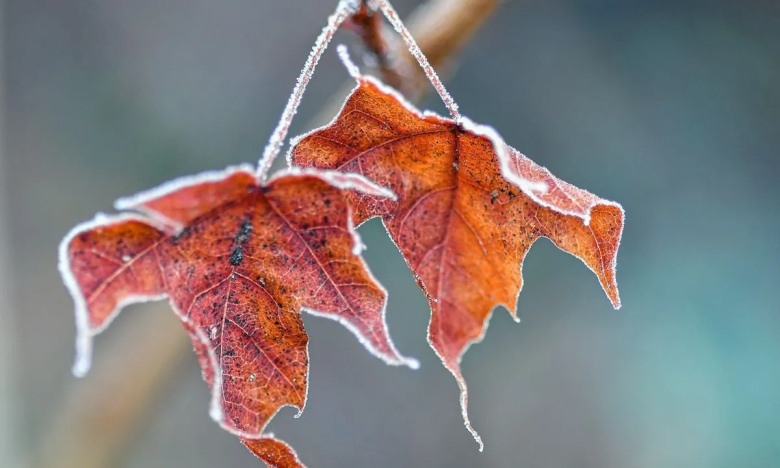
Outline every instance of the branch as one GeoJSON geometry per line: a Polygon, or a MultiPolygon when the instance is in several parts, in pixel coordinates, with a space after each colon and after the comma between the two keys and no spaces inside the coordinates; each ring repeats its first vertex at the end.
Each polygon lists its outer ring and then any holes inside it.
{"type": "MultiPolygon", "coordinates": [[[[446,77],[454,60],[453,57],[484,24],[503,0],[431,0],[415,10],[406,21],[407,26],[422,51],[427,57],[430,64],[446,77]]],[[[431,88],[424,72],[417,64],[417,59],[411,55],[399,41],[389,41],[385,31],[384,38],[394,49],[391,54],[397,54],[394,67],[404,78],[404,84],[400,90],[410,102],[419,102],[431,88]]],[[[326,124],[338,113],[343,103],[344,97],[355,87],[354,80],[349,80],[343,84],[339,91],[333,94],[333,98],[327,103],[313,121],[311,126],[316,127],[326,124]]]]}
{"type": "Polygon", "coordinates": [[[30,466],[41,468],[98,468],[116,465],[117,459],[148,419],[153,409],[177,375],[176,370],[191,352],[192,346],[187,334],[170,311],[167,301],[155,305],[154,310],[130,317],[107,342],[88,379],[79,380],[73,391],[65,401],[58,415],[52,418],[50,429],[34,453],[30,466]]]}

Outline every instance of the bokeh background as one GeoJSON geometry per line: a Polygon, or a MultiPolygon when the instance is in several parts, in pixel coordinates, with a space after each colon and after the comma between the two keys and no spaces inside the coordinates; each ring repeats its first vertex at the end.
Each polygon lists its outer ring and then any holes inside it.
{"type": "MultiPolygon", "coordinates": [[[[532,248],[524,267],[526,283],[519,302],[520,325],[501,309],[494,314],[485,342],[472,347],[462,363],[470,387],[471,419],[487,444],[482,454],[461,424],[457,385],[425,343],[428,308],[405,264],[375,219],[361,228],[372,270],[390,292],[388,326],[401,352],[421,359],[420,371],[387,367],[366,352],[337,322],[304,316],[311,339],[311,384],[307,409],[299,420],[288,407],[268,428],[293,445],[309,468],[368,467],[718,468],[780,466],[780,3],[774,1],[619,1],[507,0],[459,54],[447,82],[466,116],[495,126],[507,141],[566,181],[623,204],[628,217],[618,264],[623,310],[613,311],[594,277],[582,263],[542,239],[532,248]]],[[[112,201],[178,176],[258,159],[312,43],[336,1],[8,0],[4,12],[4,132],[0,195],[0,312],[1,466],[252,467],[262,464],[207,417],[208,395],[193,352],[165,357],[184,334],[166,305],[131,306],[96,343],[96,369],[82,381],[70,375],[75,330],[71,302],[56,269],[58,242],[71,226],[111,207],[112,201]],[[156,388],[131,405],[130,416],[114,410],[134,398],[134,388],[156,388]],[[96,452],[109,452],[93,463],[69,437],[96,452]],[[117,440],[101,441],[115,424],[128,424],[117,440]],[[152,384],[144,380],[146,367],[155,372],[152,384]]],[[[348,76],[330,49],[318,70],[292,132],[302,133],[348,76]]],[[[420,2],[396,1],[403,17],[420,2]]],[[[443,110],[430,95],[421,107],[443,110]]],[[[335,40],[354,45],[354,38],[342,32],[335,40]]]]}

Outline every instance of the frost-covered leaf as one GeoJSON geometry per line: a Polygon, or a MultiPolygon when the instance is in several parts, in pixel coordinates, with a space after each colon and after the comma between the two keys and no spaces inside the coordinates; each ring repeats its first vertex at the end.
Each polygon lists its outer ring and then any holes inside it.
{"type": "Polygon", "coordinates": [[[265,183],[258,181],[252,168],[242,167],[177,180],[134,197],[117,201],[118,210],[136,210],[142,214],[98,215],[93,221],[77,226],[63,240],[60,251],[60,270],[75,301],[78,332],[78,358],[73,372],[81,376],[89,369],[92,336],[102,331],[126,304],[167,298],[192,338],[206,381],[212,390],[211,416],[226,429],[243,438],[257,455],[267,454],[280,467],[296,466],[280,462],[296,458],[288,446],[262,433],[268,421],[282,406],[292,406],[302,411],[306,402],[308,370],[307,336],[299,312],[303,310],[337,320],[353,332],[369,351],[390,364],[416,366],[416,362],[400,356],[389,338],[384,319],[386,292],[374,279],[359,255],[361,244],[354,231],[344,187],[381,197],[393,195],[359,176],[312,170],[288,173],[265,183]]]}
{"type": "Polygon", "coordinates": [[[459,116],[457,121],[418,112],[395,93],[371,78],[358,76],[353,66],[348,66],[359,82],[338,117],[330,124],[301,138],[288,155],[295,166],[356,172],[397,193],[397,199],[384,199],[358,192],[350,194],[356,225],[378,215],[426,294],[432,312],[429,333],[430,344],[460,384],[464,422],[481,444],[467,417],[467,391],[460,367],[460,358],[471,343],[481,340],[493,308],[502,304],[516,317],[516,300],[522,285],[521,263],[533,242],[545,236],[561,249],[579,258],[595,273],[615,308],[620,306],[615,274],[615,261],[623,227],[623,210],[618,204],[604,200],[560,180],[506,144],[491,128],[477,125],[459,116]]]}

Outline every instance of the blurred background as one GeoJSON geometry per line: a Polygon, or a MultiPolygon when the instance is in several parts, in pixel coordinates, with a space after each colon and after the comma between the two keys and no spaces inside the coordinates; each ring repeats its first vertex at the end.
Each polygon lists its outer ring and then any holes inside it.
{"type": "MultiPolygon", "coordinates": [[[[697,468],[780,467],[780,1],[619,1],[509,0],[502,4],[453,60],[446,76],[449,89],[469,118],[495,126],[508,142],[567,182],[623,204],[628,217],[618,264],[623,309],[614,312],[592,273],[579,261],[541,239],[527,257],[517,325],[503,309],[494,314],[485,342],[472,347],[462,363],[470,388],[470,417],[486,443],[482,454],[461,423],[457,385],[425,342],[429,310],[420,291],[377,219],[360,228],[373,272],[389,291],[388,325],[400,352],[421,359],[420,371],[384,366],[338,323],[311,316],[303,317],[310,336],[311,372],[308,406],[300,420],[287,407],[271,423],[268,429],[291,444],[309,468],[362,467],[697,468]]],[[[112,207],[113,201],[175,177],[258,159],[310,48],[336,1],[174,0],[7,0],[2,14],[4,135],[0,177],[0,464],[4,467],[262,467],[242,445],[208,418],[208,392],[184,332],[165,303],[132,306],[96,341],[94,370],[83,380],[71,376],[75,330],[71,300],[57,272],[57,244],[72,226],[112,207]]],[[[305,132],[348,77],[332,49],[326,52],[291,133],[305,132]]],[[[396,0],[396,8],[407,17],[421,2],[396,0]]],[[[354,36],[340,32],[336,39],[359,51],[354,36]]],[[[444,112],[430,93],[420,106],[444,112]]]]}

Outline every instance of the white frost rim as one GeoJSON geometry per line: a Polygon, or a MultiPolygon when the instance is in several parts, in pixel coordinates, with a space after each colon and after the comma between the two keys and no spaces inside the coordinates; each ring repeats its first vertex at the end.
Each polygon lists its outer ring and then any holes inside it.
{"type": "Polygon", "coordinates": [[[356,173],[310,168],[303,169],[296,167],[292,167],[275,173],[268,181],[268,184],[280,178],[288,176],[308,175],[317,177],[336,188],[344,190],[357,190],[365,194],[384,197],[393,200],[397,199],[396,195],[390,190],[377,184],[365,177],[356,173]]]}
{"type": "MultiPolygon", "coordinates": [[[[509,147],[495,129],[489,126],[475,123],[466,117],[461,117],[461,124],[464,129],[488,139],[493,145],[499,160],[502,175],[508,180],[519,188],[536,203],[555,212],[579,218],[583,220],[585,226],[590,225],[592,209],[598,206],[612,206],[618,208],[623,212],[622,206],[615,202],[599,198],[584,208],[584,213],[561,209],[539,198],[536,193],[548,193],[550,187],[544,182],[536,182],[525,179],[516,172],[512,166],[514,161],[508,150],[509,147]]],[[[551,180],[556,181],[556,177],[545,167],[539,166],[551,180]]]]}
{"type": "MultiPolygon", "coordinates": [[[[294,448],[284,441],[276,437],[272,432],[268,432],[258,437],[246,437],[243,439],[254,440],[271,439],[282,444],[286,446],[287,450],[291,453],[293,457],[295,462],[302,467],[306,468],[304,464],[301,461],[297,453],[294,448]]],[[[278,468],[276,465],[272,466],[265,460],[262,461],[272,468],[278,468]]],[[[253,452],[251,453],[258,458],[261,458],[253,452]]],[[[247,444],[242,441],[242,443],[247,444]]]]}
{"type": "Polygon", "coordinates": [[[58,250],[58,268],[64,283],[74,301],[77,333],[76,342],[76,358],[72,370],[73,374],[78,377],[84,377],[91,367],[92,345],[92,338],[104,330],[116,317],[122,308],[131,304],[163,299],[166,295],[131,296],[121,301],[109,315],[100,327],[94,328],[90,326],[86,300],[76,279],[70,267],[69,245],[76,236],[84,232],[126,221],[134,220],[148,224],[161,230],[165,230],[166,226],[133,214],[107,215],[99,212],[92,220],[78,224],[69,231],[60,243],[58,250]]]}
{"type": "Polygon", "coordinates": [[[158,212],[145,206],[150,201],[161,198],[174,192],[203,183],[214,183],[223,181],[235,174],[243,172],[255,178],[255,168],[251,165],[245,163],[240,165],[230,166],[224,169],[207,171],[192,175],[178,177],[155,187],[127,197],[122,197],[115,201],[114,208],[119,211],[132,210],[140,212],[155,220],[180,231],[183,227],[179,222],[172,220],[158,212]]]}

